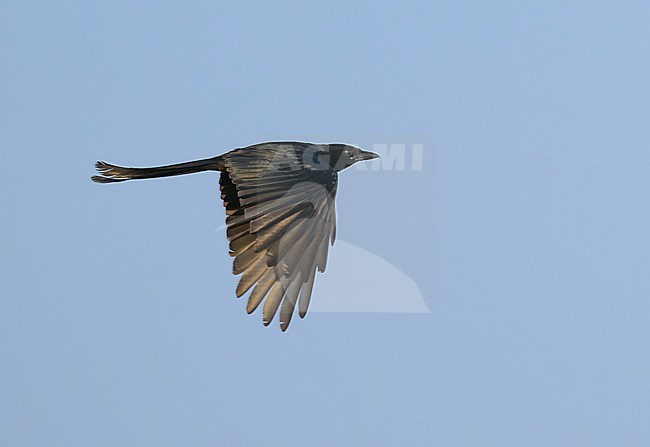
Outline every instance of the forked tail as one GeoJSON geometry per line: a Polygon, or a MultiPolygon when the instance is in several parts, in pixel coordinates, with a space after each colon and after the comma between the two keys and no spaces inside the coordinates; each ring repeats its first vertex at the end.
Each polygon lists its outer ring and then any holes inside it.
{"type": "Polygon", "coordinates": [[[220,171],[224,169],[224,163],[221,156],[217,156],[212,158],[177,164],[163,166],[144,168],[123,167],[110,164],[99,160],[95,165],[96,169],[101,175],[92,176],[92,181],[100,183],[107,183],[120,182],[133,179],[145,179],[181,175],[195,173],[205,171],[220,171]]]}

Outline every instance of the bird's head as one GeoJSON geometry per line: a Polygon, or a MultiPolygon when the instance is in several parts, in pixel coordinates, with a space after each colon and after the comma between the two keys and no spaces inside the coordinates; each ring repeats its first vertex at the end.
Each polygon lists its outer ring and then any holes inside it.
{"type": "Polygon", "coordinates": [[[346,168],[360,161],[370,160],[379,158],[379,155],[353,146],[341,144],[330,144],[329,146],[330,166],[337,171],[341,171],[346,168]]]}

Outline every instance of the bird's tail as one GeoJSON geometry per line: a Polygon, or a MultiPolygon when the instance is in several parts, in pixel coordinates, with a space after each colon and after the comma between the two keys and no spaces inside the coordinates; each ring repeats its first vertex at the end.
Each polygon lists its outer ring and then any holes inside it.
{"type": "Polygon", "coordinates": [[[101,175],[92,176],[92,181],[100,183],[107,183],[120,182],[133,179],[143,179],[173,176],[195,173],[205,171],[220,171],[225,169],[223,158],[220,156],[212,158],[177,164],[156,167],[142,168],[123,167],[110,164],[99,160],[95,165],[96,169],[101,175]]]}

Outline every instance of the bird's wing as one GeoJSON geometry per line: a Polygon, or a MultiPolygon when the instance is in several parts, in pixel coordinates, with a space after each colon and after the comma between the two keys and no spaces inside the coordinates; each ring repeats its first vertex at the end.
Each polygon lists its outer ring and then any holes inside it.
{"type": "Polygon", "coordinates": [[[230,243],[230,254],[234,257],[233,274],[243,274],[235,292],[239,298],[252,289],[247,306],[248,313],[252,313],[266,297],[263,309],[263,323],[268,326],[280,308],[281,330],[287,330],[297,303],[301,318],[306,315],[312,292],[316,270],[325,271],[330,240],[334,244],[336,223],[335,200],[338,174],[330,169],[316,170],[305,169],[299,152],[280,150],[257,152],[249,150],[231,152],[225,161],[226,169],[221,173],[220,188],[227,215],[227,236],[230,243]]]}

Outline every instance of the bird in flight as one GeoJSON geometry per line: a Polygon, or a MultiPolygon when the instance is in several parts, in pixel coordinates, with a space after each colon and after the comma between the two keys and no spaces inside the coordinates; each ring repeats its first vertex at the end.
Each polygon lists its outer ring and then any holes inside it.
{"type": "Polygon", "coordinates": [[[241,276],[235,293],[239,298],[251,290],[246,309],[249,314],[255,311],[266,297],[263,308],[263,324],[268,326],[280,308],[280,326],[283,332],[287,330],[297,304],[300,318],[305,318],[310,302],[316,271],[325,272],[329,245],[334,244],[336,235],[336,221],[335,200],[338,182],[338,172],[360,161],[375,159],[378,155],[347,144],[320,144],[297,142],[268,142],[237,149],[212,158],[164,166],[144,168],[120,167],[99,160],[95,165],[100,175],[93,176],[92,180],[98,183],[113,183],[136,179],[145,179],[181,175],[207,171],[219,171],[221,196],[226,210],[226,232],[229,243],[229,254],[234,257],[233,274],[241,276]]]}

